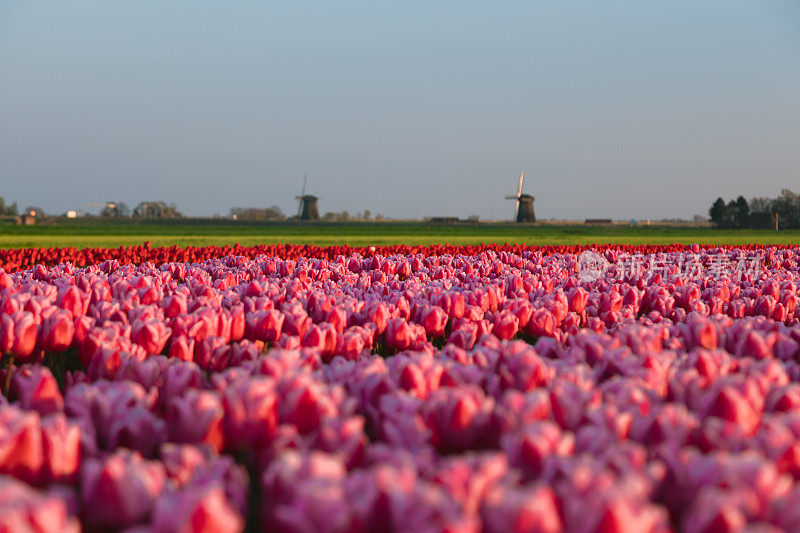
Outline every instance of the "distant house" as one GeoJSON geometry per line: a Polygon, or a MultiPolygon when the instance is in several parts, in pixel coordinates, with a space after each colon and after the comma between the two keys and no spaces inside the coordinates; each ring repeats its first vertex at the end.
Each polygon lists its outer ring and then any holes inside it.
{"type": "Polygon", "coordinates": [[[39,220],[43,220],[47,217],[43,209],[36,207],[27,207],[22,215],[22,223],[25,225],[33,225],[37,223],[37,219],[39,220]]]}

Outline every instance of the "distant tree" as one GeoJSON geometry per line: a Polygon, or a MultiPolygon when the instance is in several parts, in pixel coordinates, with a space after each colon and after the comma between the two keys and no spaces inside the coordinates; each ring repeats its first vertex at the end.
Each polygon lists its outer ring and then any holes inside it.
{"type": "Polygon", "coordinates": [[[144,218],[178,218],[182,217],[181,213],[177,211],[177,207],[175,203],[167,204],[162,201],[150,201],[148,202],[141,202],[133,211],[133,216],[144,218]]]}
{"type": "Polygon", "coordinates": [[[783,189],[780,196],[773,201],[773,214],[777,213],[781,221],[781,225],[787,228],[796,228],[800,227],[800,196],[788,189],[783,189]]]}
{"type": "Polygon", "coordinates": [[[350,216],[347,210],[340,212],[326,212],[321,218],[321,220],[326,221],[334,221],[341,222],[350,220],[350,216]]]}
{"type": "Polygon", "coordinates": [[[281,209],[277,205],[273,205],[267,208],[257,208],[235,207],[231,209],[231,216],[235,216],[238,220],[283,220],[286,218],[281,209]]]}
{"type": "Polygon", "coordinates": [[[105,217],[115,218],[126,217],[130,216],[130,210],[128,206],[123,202],[107,202],[105,206],[100,212],[100,216],[105,217]]]}
{"type": "Polygon", "coordinates": [[[743,196],[739,196],[736,200],[735,204],[734,221],[736,227],[741,229],[749,227],[750,217],[750,209],[747,200],[743,196]]]}
{"type": "Polygon", "coordinates": [[[731,200],[726,206],[725,213],[723,218],[722,227],[729,228],[737,228],[736,219],[737,205],[735,201],[731,200]]]}
{"type": "Polygon", "coordinates": [[[777,198],[756,197],[751,199],[749,203],[741,196],[727,206],[725,211],[720,213],[719,204],[719,198],[710,209],[720,218],[714,223],[721,227],[743,227],[767,229],[775,227],[777,217],[780,228],[800,228],[800,195],[788,189],[783,189],[777,198]]]}
{"type": "Polygon", "coordinates": [[[362,218],[365,220],[369,220],[371,215],[371,211],[369,210],[364,210],[362,218]]]}
{"type": "Polygon", "coordinates": [[[15,202],[10,205],[6,205],[4,197],[0,197],[0,215],[12,216],[16,216],[18,213],[17,203],[15,202]]]}
{"type": "Polygon", "coordinates": [[[477,215],[472,215],[467,218],[467,221],[471,222],[476,223],[480,221],[480,217],[477,215]]]}
{"type": "Polygon", "coordinates": [[[725,216],[726,210],[726,205],[723,199],[720,196],[713,204],[709,211],[709,216],[711,220],[714,224],[718,226],[722,226],[723,220],[725,216]]]}

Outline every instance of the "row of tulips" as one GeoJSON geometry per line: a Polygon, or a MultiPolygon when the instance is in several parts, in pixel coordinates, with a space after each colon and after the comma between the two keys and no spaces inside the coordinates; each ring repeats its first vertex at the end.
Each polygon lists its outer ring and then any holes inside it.
{"type": "MultiPolygon", "coordinates": [[[[428,256],[452,255],[456,254],[473,256],[485,252],[521,254],[527,252],[536,252],[544,254],[579,254],[586,250],[606,251],[611,250],[634,254],[651,254],[714,249],[717,245],[654,244],[650,245],[599,244],[577,245],[551,245],[497,244],[457,245],[441,244],[426,246],[414,245],[364,246],[340,245],[336,246],[298,245],[286,244],[243,246],[238,244],[222,246],[191,247],[152,247],[150,241],[140,245],[111,248],[81,248],[69,247],[0,249],[0,267],[9,272],[27,269],[37,265],[54,266],[68,262],[77,267],[86,267],[108,260],[118,261],[122,264],[139,264],[149,262],[157,264],[176,262],[198,262],[232,255],[253,258],[264,255],[280,257],[287,260],[305,258],[334,259],[339,256],[358,254],[366,257],[376,255],[388,256],[422,254],[428,256]]],[[[765,245],[743,245],[739,248],[753,251],[763,249],[765,245]]],[[[791,245],[775,244],[772,249],[789,249],[791,245]]]]}
{"type": "MultiPolygon", "coordinates": [[[[474,253],[349,254],[330,257],[228,256],[200,261],[132,264],[113,257],[81,269],[68,263],[0,273],[0,385],[0,528],[9,531],[474,531],[672,531],[800,530],[800,382],[800,327],[796,315],[800,249],[693,249],[702,268],[689,272],[665,269],[585,280],[575,254],[484,247],[474,253]],[[739,277],[711,274],[709,256],[722,253],[732,260],[757,258],[768,267],[739,277]]],[[[653,254],[659,264],[677,263],[684,250],[653,254]]],[[[602,256],[612,263],[620,250],[605,249],[602,256]]]]}

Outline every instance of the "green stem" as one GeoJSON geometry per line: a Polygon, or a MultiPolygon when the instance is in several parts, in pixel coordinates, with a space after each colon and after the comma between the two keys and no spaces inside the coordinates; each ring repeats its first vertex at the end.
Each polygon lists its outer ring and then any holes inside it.
{"type": "Polygon", "coordinates": [[[11,355],[7,368],[7,372],[6,374],[5,381],[3,389],[3,395],[8,399],[8,394],[10,387],[12,372],[15,359],[13,355],[11,355]]]}

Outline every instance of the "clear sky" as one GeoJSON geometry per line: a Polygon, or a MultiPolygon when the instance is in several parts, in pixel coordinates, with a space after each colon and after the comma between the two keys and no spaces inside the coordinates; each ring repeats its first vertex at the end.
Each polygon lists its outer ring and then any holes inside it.
{"type": "Polygon", "coordinates": [[[651,218],[704,216],[716,196],[777,196],[783,187],[800,191],[800,4],[797,0],[641,1],[437,1],[235,2],[140,0],[133,2],[0,0],[0,196],[57,213],[108,200],[122,200],[132,207],[142,200],[164,199],[190,215],[228,214],[230,207],[277,205],[292,214],[304,175],[309,174],[309,192],[320,196],[320,211],[369,211],[391,217],[450,215],[510,218],[514,207],[502,197],[515,191],[519,170],[527,171],[525,193],[534,194],[539,218],[651,218]]]}

